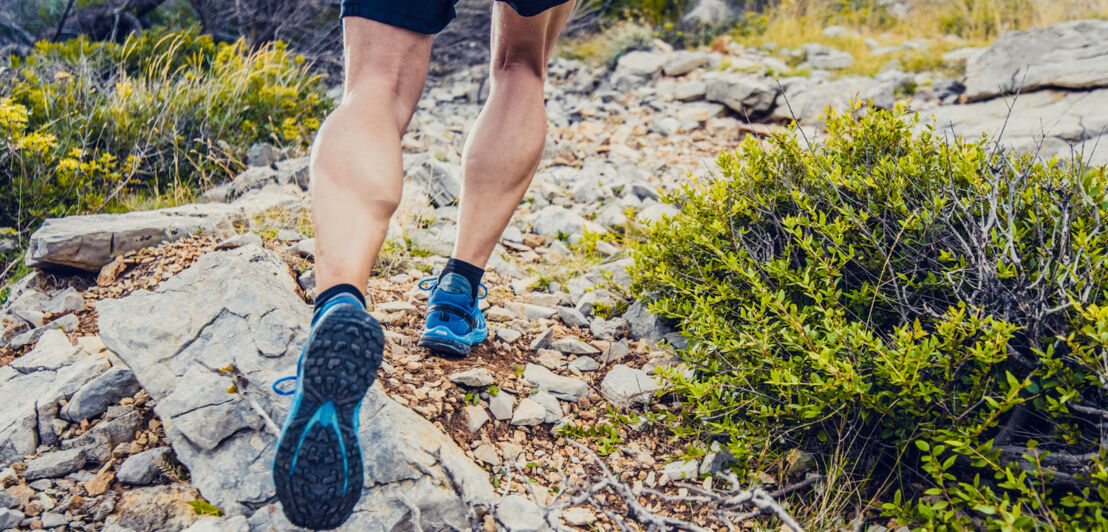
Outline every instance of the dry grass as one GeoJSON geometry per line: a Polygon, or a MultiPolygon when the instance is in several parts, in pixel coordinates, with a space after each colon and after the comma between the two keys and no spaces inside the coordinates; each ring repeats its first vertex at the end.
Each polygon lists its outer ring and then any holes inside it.
{"type": "Polygon", "coordinates": [[[851,53],[857,61],[842,74],[873,75],[891,61],[898,60],[906,70],[930,69],[941,65],[940,55],[950,50],[967,46],[984,46],[1001,34],[1014,30],[1048,26],[1059,22],[1088,18],[1108,18],[1108,0],[925,0],[916,3],[906,17],[898,19],[871,0],[862,3],[862,7],[842,9],[840,0],[783,0],[777,7],[763,14],[751,16],[733,32],[737,41],[748,46],[764,46],[770,43],[781,48],[799,48],[808,43],[823,43],[851,53]],[[926,49],[875,53],[874,40],[882,46],[897,46],[911,40],[927,41],[926,49]],[[824,36],[824,29],[834,24],[853,31],[853,35],[832,38],[824,36]]]}

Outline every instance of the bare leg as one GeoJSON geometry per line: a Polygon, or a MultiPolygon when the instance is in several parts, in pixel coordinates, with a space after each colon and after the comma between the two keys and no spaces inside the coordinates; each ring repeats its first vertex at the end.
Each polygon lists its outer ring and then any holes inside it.
{"type": "Polygon", "coordinates": [[[314,143],[311,156],[311,197],[316,236],[315,252],[319,292],[345,282],[365,291],[373,264],[385,237],[390,218],[400,201],[403,175],[401,139],[420,96],[427,73],[432,37],[361,18],[348,17],[343,19],[346,72],[343,101],[324,122],[314,143]]]}
{"type": "Polygon", "coordinates": [[[453,257],[483,268],[525,192],[541,159],[546,135],[546,119],[543,89],[546,67],[558,35],[572,12],[574,2],[570,1],[534,17],[522,17],[503,2],[495,2],[493,16],[491,80],[490,96],[480,114],[463,150],[464,177],[458,227],[458,235],[453,257]]]}

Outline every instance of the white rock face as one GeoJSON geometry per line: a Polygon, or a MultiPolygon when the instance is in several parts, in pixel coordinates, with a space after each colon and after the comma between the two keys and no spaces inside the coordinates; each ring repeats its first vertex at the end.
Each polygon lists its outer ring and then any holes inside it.
{"type": "MultiPolygon", "coordinates": [[[[288,529],[274,500],[275,493],[270,470],[276,437],[263,429],[262,421],[244,398],[248,395],[276,421],[285,418],[290,398],[276,395],[269,386],[276,378],[295,372],[296,361],[310,318],[310,308],[295,295],[295,283],[281,257],[249,244],[236,250],[209,253],[152,292],[140,291],[122,299],[101,301],[97,306],[101,335],[105,344],[133,370],[141,385],[156,401],[155,411],[166,426],[166,435],[179,460],[192,472],[193,484],[203,496],[230,515],[251,515],[251,529],[288,529]],[[227,391],[236,381],[216,369],[230,366],[239,377],[235,394],[227,391]]],[[[391,400],[375,385],[367,394],[361,407],[360,432],[367,484],[364,498],[342,530],[373,530],[402,528],[410,524],[407,509],[376,502],[403,495],[420,501],[424,529],[465,528],[467,504],[488,504],[495,498],[487,476],[452,441],[422,417],[391,400]]]]}
{"type": "Polygon", "coordinates": [[[1061,23],[1050,27],[1008,33],[1002,36],[986,50],[968,59],[966,67],[966,96],[971,102],[1017,91],[1023,93],[1044,88],[1088,89],[1108,86],[1108,21],[1096,20],[1082,20],[1061,23]]]}

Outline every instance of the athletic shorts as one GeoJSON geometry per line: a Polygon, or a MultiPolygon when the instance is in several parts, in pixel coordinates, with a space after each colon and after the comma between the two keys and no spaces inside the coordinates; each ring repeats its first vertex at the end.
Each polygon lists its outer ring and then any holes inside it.
{"type": "MultiPolygon", "coordinates": [[[[341,6],[341,17],[354,16],[364,18],[425,34],[434,34],[442,31],[455,16],[454,4],[456,0],[405,0],[399,1],[377,0],[343,0],[341,6]]],[[[506,2],[522,16],[528,17],[537,15],[551,8],[565,3],[570,0],[496,0],[506,2]]]]}

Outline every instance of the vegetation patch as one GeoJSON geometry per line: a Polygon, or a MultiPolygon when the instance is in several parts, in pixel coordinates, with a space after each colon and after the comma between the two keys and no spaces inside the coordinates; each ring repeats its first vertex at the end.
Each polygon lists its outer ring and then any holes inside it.
{"type": "MultiPolygon", "coordinates": [[[[655,226],[643,242],[633,246],[635,288],[661,316],[678,320],[691,345],[683,357],[695,373],[667,372],[684,409],[667,420],[679,435],[723,443],[738,461],[734,471],[754,482],[770,471],[782,485],[800,473],[796,457],[810,456],[829,483],[824,493],[850,493],[830,515],[862,515],[934,529],[1104,529],[1108,524],[1103,505],[1108,498],[1104,421],[1108,416],[1108,299],[1105,295],[1108,203],[1105,168],[1089,169],[1076,162],[1048,163],[996,153],[987,141],[946,144],[900,111],[829,116],[826,145],[811,150],[795,131],[744,142],[736,153],[719,156],[720,177],[689,185],[669,198],[683,213],[655,226]]],[[[825,496],[807,500],[811,514],[824,513],[825,496]]]]}
{"type": "Polygon", "coordinates": [[[244,167],[245,153],[254,142],[265,141],[296,150],[306,147],[332,103],[323,96],[324,86],[305,60],[277,42],[251,50],[240,41],[218,44],[194,30],[175,32],[157,28],[128,38],[124,43],[92,42],[83,37],[62,43],[39,42],[27,58],[12,57],[9,69],[0,76],[0,226],[12,226],[24,234],[34,229],[43,218],[77,213],[127,210],[151,196],[159,203],[177,203],[191,199],[198,188],[221,181],[244,167]]]}

